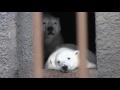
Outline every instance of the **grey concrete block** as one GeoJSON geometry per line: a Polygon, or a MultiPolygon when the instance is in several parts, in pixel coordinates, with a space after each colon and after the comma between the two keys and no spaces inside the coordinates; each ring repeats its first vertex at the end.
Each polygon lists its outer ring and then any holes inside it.
{"type": "Polygon", "coordinates": [[[16,53],[17,55],[16,50],[16,44],[17,46],[16,41],[16,13],[14,12],[0,12],[0,78],[11,78],[15,77],[16,72],[18,68],[19,64],[17,60],[16,53]]]}
{"type": "Polygon", "coordinates": [[[111,78],[115,77],[116,78],[120,77],[120,12],[96,12],[96,41],[97,47],[96,45],[97,51],[97,59],[98,73],[98,77],[101,78],[111,78]]]}
{"type": "Polygon", "coordinates": [[[30,12],[18,12],[17,17],[17,55],[19,62],[18,77],[21,78],[28,78],[32,77],[32,73],[33,65],[32,60],[33,62],[33,51],[32,49],[33,43],[32,39],[33,41],[32,32],[33,29],[32,24],[32,13],[30,12]]]}

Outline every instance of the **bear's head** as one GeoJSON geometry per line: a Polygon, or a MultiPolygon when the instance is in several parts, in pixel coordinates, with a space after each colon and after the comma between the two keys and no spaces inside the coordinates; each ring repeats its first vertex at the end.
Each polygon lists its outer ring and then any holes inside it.
{"type": "Polygon", "coordinates": [[[60,33],[61,28],[60,23],[60,22],[59,18],[54,17],[50,15],[45,15],[43,18],[43,27],[44,35],[46,38],[53,37],[60,33]]]}
{"type": "Polygon", "coordinates": [[[75,51],[65,51],[57,54],[56,58],[55,59],[55,65],[57,69],[62,71],[63,72],[69,72],[77,68],[77,67],[79,63],[78,60],[79,62],[78,57],[79,59],[78,55],[79,57],[79,51],[77,50],[75,51]]]}

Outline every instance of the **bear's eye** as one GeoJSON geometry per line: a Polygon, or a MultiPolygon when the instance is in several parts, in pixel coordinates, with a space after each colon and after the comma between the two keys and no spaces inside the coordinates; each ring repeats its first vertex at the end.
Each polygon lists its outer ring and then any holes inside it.
{"type": "Polygon", "coordinates": [[[57,62],[60,63],[60,61],[57,62]]]}
{"type": "Polygon", "coordinates": [[[67,59],[70,60],[70,58],[67,59]]]}
{"type": "Polygon", "coordinates": [[[57,24],[57,22],[54,22],[54,24],[57,24]]]}
{"type": "Polygon", "coordinates": [[[45,23],[47,22],[43,22],[43,25],[47,24],[45,23]]]}

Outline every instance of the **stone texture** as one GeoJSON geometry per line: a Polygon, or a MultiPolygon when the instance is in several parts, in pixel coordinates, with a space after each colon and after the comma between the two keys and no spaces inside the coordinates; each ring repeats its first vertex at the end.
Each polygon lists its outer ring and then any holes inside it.
{"type": "Polygon", "coordinates": [[[32,77],[32,70],[33,66],[32,65],[33,55],[32,48],[33,44],[32,37],[32,13],[30,12],[18,12],[17,15],[17,54],[19,63],[18,76],[20,78],[28,78],[32,77]]]}
{"type": "Polygon", "coordinates": [[[98,74],[99,72],[98,77],[103,78],[114,78],[112,77],[116,78],[120,77],[120,12],[96,12],[96,41],[97,47],[96,45],[97,51],[97,58],[98,74]]]}
{"type": "Polygon", "coordinates": [[[12,12],[0,12],[0,78],[11,78],[15,77],[16,72],[18,68],[19,64],[17,60],[16,49],[16,13],[12,12]]]}

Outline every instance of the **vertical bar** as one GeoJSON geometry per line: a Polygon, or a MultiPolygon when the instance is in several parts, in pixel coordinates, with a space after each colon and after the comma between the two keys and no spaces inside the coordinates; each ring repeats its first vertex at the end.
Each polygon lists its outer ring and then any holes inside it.
{"type": "Polygon", "coordinates": [[[77,20],[77,36],[78,48],[80,51],[80,78],[88,78],[87,67],[86,69],[87,65],[87,43],[88,45],[87,40],[87,27],[88,29],[87,22],[87,12],[78,12],[76,13],[77,17],[76,20],[77,18],[76,22],[77,20]]]}
{"type": "Polygon", "coordinates": [[[33,43],[34,57],[34,70],[33,68],[34,72],[34,76],[33,74],[34,78],[42,78],[42,74],[43,74],[42,70],[43,60],[43,46],[42,48],[43,43],[42,45],[43,39],[43,37],[42,30],[43,32],[42,27],[42,12],[34,12],[32,13],[33,17],[33,43]]]}

